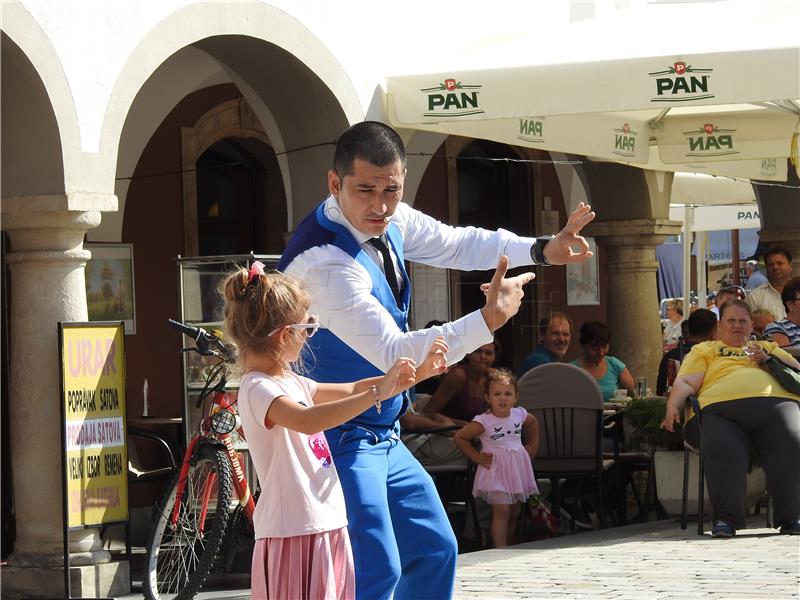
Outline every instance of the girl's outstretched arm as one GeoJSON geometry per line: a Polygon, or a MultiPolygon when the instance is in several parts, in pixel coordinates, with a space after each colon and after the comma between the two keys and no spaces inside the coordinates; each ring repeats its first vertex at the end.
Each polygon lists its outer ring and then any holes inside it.
{"type": "Polygon", "coordinates": [[[285,396],[280,396],[274,399],[267,412],[265,420],[268,426],[272,423],[309,435],[340,425],[375,405],[377,400],[382,401],[388,399],[414,384],[416,370],[413,359],[402,358],[397,361],[386,375],[368,380],[362,380],[359,385],[366,381],[375,381],[357,394],[309,407],[304,406],[285,396]],[[374,385],[377,393],[370,389],[370,385],[374,385]]]}
{"type": "MultiPolygon", "coordinates": [[[[334,384],[330,383],[318,383],[316,392],[313,399],[315,404],[323,404],[367,391],[371,385],[375,385],[383,378],[380,376],[349,383],[334,384]]],[[[423,363],[417,367],[415,381],[403,387],[397,387],[395,393],[399,393],[411,386],[432,376],[440,374],[446,369],[446,353],[448,349],[443,337],[438,337],[433,343],[423,363]]]]}

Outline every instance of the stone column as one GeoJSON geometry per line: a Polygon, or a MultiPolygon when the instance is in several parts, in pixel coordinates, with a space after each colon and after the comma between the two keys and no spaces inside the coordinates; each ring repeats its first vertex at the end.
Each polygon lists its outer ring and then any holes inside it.
{"type": "Polygon", "coordinates": [[[656,281],[657,262],[654,249],[669,236],[680,232],[680,224],[672,221],[653,219],[637,219],[635,220],[607,221],[593,223],[583,231],[585,235],[594,237],[606,254],[606,268],[608,275],[607,320],[612,333],[611,352],[625,363],[634,377],[645,376],[649,385],[654,391],[659,361],[662,355],[661,329],[657,313],[659,304],[656,281]]]}
{"type": "MultiPolygon", "coordinates": [[[[60,420],[60,390],[57,322],[62,321],[87,321],[84,268],[90,253],[82,247],[86,232],[100,224],[100,210],[116,210],[116,197],[109,195],[77,194],[2,198],[2,225],[10,240],[7,262],[10,268],[9,287],[10,370],[9,377],[10,403],[9,409],[16,534],[14,551],[3,574],[3,594],[13,596],[21,591],[27,595],[62,594],[63,578],[56,575],[63,564],[62,475],[62,454],[60,420]]],[[[112,580],[118,580],[128,587],[127,562],[122,573],[117,562],[109,569],[110,554],[102,549],[98,527],[72,532],[69,546],[74,593],[120,593],[120,586],[103,588],[103,583],[113,570],[112,580]]]]}

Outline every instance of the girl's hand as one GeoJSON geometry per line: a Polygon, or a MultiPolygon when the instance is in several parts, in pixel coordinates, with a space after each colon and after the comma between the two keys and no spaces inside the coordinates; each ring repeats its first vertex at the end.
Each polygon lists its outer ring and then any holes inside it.
{"type": "Polygon", "coordinates": [[[435,339],[430,349],[428,354],[423,362],[417,369],[417,382],[422,381],[432,376],[438,375],[444,372],[447,367],[446,353],[448,350],[448,345],[441,336],[435,339]]]}
{"type": "Polygon", "coordinates": [[[476,462],[480,465],[488,469],[490,468],[492,463],[493,455],[489,453],[481,452],[479,456],[479,460],[476,462]]]}
{"type": "Polygon", "coordinates": [[[399,358],[390,369],[380,380],[376,385],[379,397],[381,401],[391,398],[412,386],[416,381],[416,362],[410,358],[399,358]]]}

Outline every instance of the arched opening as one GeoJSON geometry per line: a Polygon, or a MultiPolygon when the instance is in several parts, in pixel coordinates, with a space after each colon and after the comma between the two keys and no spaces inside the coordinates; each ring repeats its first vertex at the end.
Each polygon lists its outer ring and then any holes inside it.
{"type": "Polygon", "coordinates": [[[281,238],[286,218],[285,200],[274,153],[270,147],[255,138],[230,138],[220,140],[204,151],[196,163],[197,191],[197,234],[199,255],[205,256],[248,253],[252,251],[258,254],[279,253],[282,248],[281,238]]]}
{"type": "MultiPolygon", "coordinates": [[[[483,140],[474,140],[459,153],[457,162],[458,194],[458,223],[462,226],[470,225],[492,230],[500,228],[507,229],[523,236],[533,236],[533,174],[528,163],[519,162],[520,157],[510,146],[483,140]]],[[[497,360],[497,365],[512,368],[520,363],[532,349],[532,329],[535,316],[531,294],[529,290],[522,308],[509,324],[499,330],[496,336],[503,348],[503,355],[497,360]]],[[[460,273],[460,315],[482,308],[486,298],[480,288],[481,283],[489,281],[492,272],[473,271],[460,273]]],[[[519,273],[530,268],[520,268],[519,273]]]]}
{"type": "MultiPolygon", "coordinates": [[[[36,488],[25,475],[20,456],[25,454],[29,439],[20,439],[23,434],[15,429],[15,424],[27,418],[24,402],[11,405],[15,387],[16,369],[24,368],[30,371],[30,364],[20,364],[20,354],[13,356],[12,349],[19,351],[21,335],[35,336],[25,321],[25,301],[13,300],[13,270],[7,263],[8,256],[28,243],[23,233],[18,237],[8,230],[28,208],[62,200],[65,190],[61,140],[54,108],[42,78],[26,52],[4,31],[0,35],[0,117],[2,168],[0,179],[2,183],[3,209],[18,215],[2,215],[3,232],[0,241],[0,331],[0,449],[3,459],[0,471],[0,539],[2,543],[0,556],[4,561],[14,550],[18,530],[23,530],[30,515],[25,507],[14,507],[15,488],[19,497],[26,497],[25,492],[36,488]],[[11,469],[14,464],[18,465],[17,474],[11,469]]],[[[46,369],[45,365],[37,365],[37,369],[46,369]]]]}

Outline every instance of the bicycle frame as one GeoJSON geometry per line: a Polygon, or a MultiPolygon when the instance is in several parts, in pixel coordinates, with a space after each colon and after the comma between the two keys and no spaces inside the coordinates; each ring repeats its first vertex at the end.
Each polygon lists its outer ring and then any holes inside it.
{"type": "MultiPolygon", "coordinates": [[[[202,431],[192,438],[184,454],[177,487],[176,498],[170,521],[170,527],[175,528],[179,517],[183,494],[192,458],[200,445],[205,444],[223,445],[234,472],[233,485],[245,514],[252,525],[255,507],[255,503],[239,457],[234,446],[232,435],[215,433],[209,429],[206,433],[202,431]]],[[[210,495],[214,485],[214,475],[205,482],[202,497],[201,515],[199,522],[200,533],[204,533],[205,521],[209,504],[211,500],[210,495]]],[[[232,411],[231,406],[226,397],[227,393],[218,389],[214,391],[209,417],[203,420],[205,424],[213,414],[221,410],[232,411]]]]}

